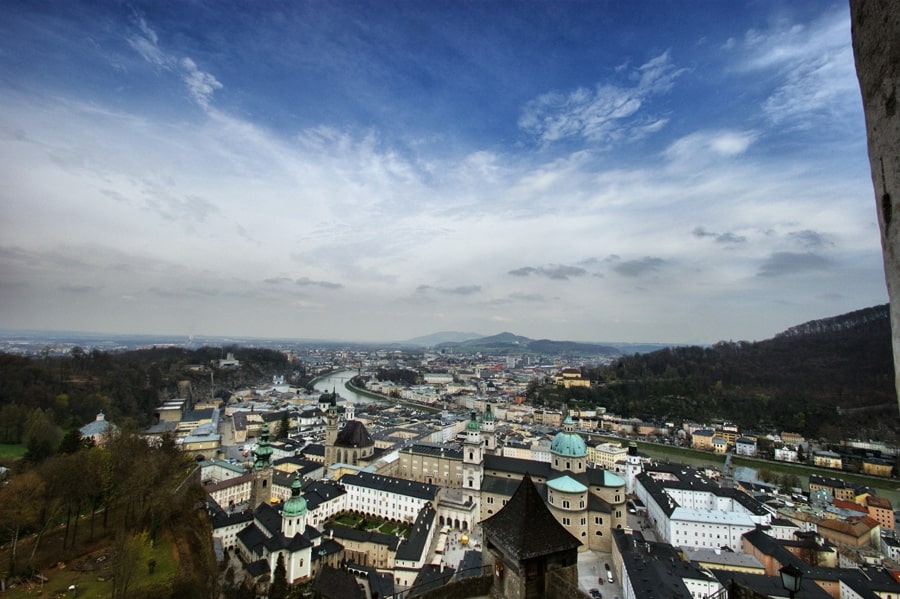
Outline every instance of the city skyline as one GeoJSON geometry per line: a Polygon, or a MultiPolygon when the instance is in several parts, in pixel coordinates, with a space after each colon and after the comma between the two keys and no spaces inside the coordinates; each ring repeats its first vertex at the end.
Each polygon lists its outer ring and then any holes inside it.
{"type": "Polygon", "coordinates": [[[186,3],[10,2],[0,29],[0,148],[5,186],[0,191],[0,328],[379,341],[403,340],[446,330],[562,340],[693,343],[764,339],[794,325],[887,302],[859,91],[850,42],[849,8],[845,2],[772,2],[747,3],[506,2],[186,3]]]}

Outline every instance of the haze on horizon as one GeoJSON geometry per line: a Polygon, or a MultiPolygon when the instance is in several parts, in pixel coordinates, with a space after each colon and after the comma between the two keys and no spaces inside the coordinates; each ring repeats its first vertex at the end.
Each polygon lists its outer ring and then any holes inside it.
{"type": "Polygon", "coordinates": [[[440,331],[511,332],[533,338],[588,341],[710,343],[724,339],[762,340],[793,325],[887,302],[887,297],[846,1],[675,2],[268,2],[67,2],[11,0],[4,4],[0,40],[0,328],[376,341],[407,339],[440,331]]]}

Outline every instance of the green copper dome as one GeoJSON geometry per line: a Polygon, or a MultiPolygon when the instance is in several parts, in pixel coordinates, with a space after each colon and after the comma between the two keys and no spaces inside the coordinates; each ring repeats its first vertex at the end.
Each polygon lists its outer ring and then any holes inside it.
{"type": "Polygon", "coordinates": [[[485,411],[482,419],[486,422],[495,420],[494,414],[493,414],[490,403],[486,403],[485,407],[485,411]]]}
{"type": "Polygon", "coordinates": [[[471,432],[480,432],[480,423],[478,422],[476,412],[473,411],[469,420],[467,424],[467,430],[471,432]]]}
{"type": "Polygon", "coordinates": [[[574,432],[574,423],[569,416],[564,422],[565,430],[558,433],[554,438],[551,445],[551,453],[559,456],[566,457],[582,458],[587,456],[586,446],[584,441],[581,436],[574,432]]]}
{"type": "Polygon", "coordinates": [[[305,514],[307,510],[307,503],[300,493],[301,489],[301,483],[299,477],[296,477],[291,486],[291,496],[284,504],[282,510],[282,516],[286,518],[291,518],[301,516],[305,514]]]}

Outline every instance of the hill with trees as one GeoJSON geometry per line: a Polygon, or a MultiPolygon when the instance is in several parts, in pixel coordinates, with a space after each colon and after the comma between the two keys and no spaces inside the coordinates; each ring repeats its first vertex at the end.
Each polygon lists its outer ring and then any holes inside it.
{"type": "Polygon", "coordinates": [[[538,401],[562,401],[602,406],[619,415],[654,420],[687,419],[705,422],[715,418],[727,419],[747,430],[792,430],[808,436],[837,440],[843,438],[897,439],[900,428],[894,385],[890,323],[886,304],[827,319],[809,322],[792,328],[768,340],[756,342],[721,342],[709,347],[690,346],[668,348],[653,352],[621,357],[608,366],[583,369],[583,375],[596,383],[591,389],[575,388],[566,391],[534,387],[531,395],[538,401]]]}

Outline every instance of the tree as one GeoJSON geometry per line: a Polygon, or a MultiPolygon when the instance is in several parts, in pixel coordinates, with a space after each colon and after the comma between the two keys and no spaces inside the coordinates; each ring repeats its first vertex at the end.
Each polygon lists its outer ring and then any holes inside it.
{"type": "Polygon", "coordinates": [[[289,419],[289,411],[284,411],[281,418],[278,431],[278,438],[287,438],[290,426],[289,419]]]}
{"type": "Polygon", "coordinates": [[[8,572],[9,576],[13,576],[15,572],[17,546],[21,534],[31,531],[38,526],[41,518],[41,507],[36,499],[43,496],[44,483],[40,476],[34,471],[28,471],[22,474],[14,476],[6,485],[0,486],[0,525],[4,530],[10,543],[9,563],[8,572]]]}
{"type": "Polygon", "coordinates": [[[128,597],[129,587],[136,573],[138,564],[147,561],[143,559],[146,552],[147,546],[145,533],[134,535],[122,529],[117,534],[114,546],[114,554],[112,564],[113,592],[111,596],[115,599],[128,597]]]}
{"type": "Polygon", "coordinates": [[[286,599],[290,588],[287,579],[284,557],[284,553],[279,553],[275,568],[273,573],[273,577],[269,591],[268,599],[286,599]]]}
{"type": "Polygon", "coordinates": [[[57,449],[58,453],[63,454],[72,454],[87,447],[78,428],[72,428],[64,435],[57,449]]]}
{"type": "Polygon", "coordinates": [[[22,438],[22,442],[28,447],[35,446],[50,446],[51,452],[58,446],[59,440],[59,431],[53,420],[53,414],[51,410],[43,410],[38,407],[30,411],[25,422],[22,438]]]}
{"type": "Polygon", "coordinates": [[[2,406],[4,407],[0,408],[0,443],[16,444],[21,442],[27,416],[27,412],[17,404],[13,403],[2,406]]]}

